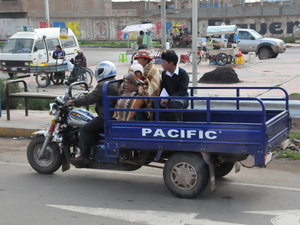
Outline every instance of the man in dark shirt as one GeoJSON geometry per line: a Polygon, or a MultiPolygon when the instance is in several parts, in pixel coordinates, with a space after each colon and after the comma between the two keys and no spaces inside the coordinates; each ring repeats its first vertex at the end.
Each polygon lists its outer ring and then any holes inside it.
{"type": "MultiPolygon", "coordinates": [[[[164,70],[162,73],[162,77],[161,88],[162,92],[166,92],[170,96],[188,96],[187,90],[189,82],[189,76],[185,70],[177,66],[178,58],[177,54],[173,50],[169,50],[162,53],[161,57],[162,59],[162,66],[164,70]]],[[[188,106],[188,99],[162,99],[160,103],[161,106],[170,109],[186,109],[188,106]]],[[[161,120],[174,121],[182,121],[183,119],[182,113],[176,112],[161,113],[161,120]]]]}
{"type": "MultiPolygon", "coordinates": [[[[65,56],[65,51],[63,51],[61,46],[59,45],[57,45],[55,50],[52,55],[52,58],[56,60],[56,65],[61,64],[63,63],[65,56]]],[[[63,84],[64,79],[65,75],[66,74],[62,71],[58,72],[55,72],[54,74],[54,78],[56,82],[55,84],[63,84]]]]}
{"type": "Polygon", "coordinates": [[[56,49],[53,53],[52,56],[53,59],[64,59],[65,55],[65,53],[62,49],[60,45],[58,45],[57,44],[56,49]]]}
{"type": "Polygon", "coordinates": [[[87,61],[85,56],[84,55],[82,50],[80,49],[78,49],[77,52],[77,56],[75,56],[75,64],[79,65],[77,66],[81,68],[82,67],[86,67],[87,65],[87,61]]]}
{"type": "Polygon", "coordinates": [[[138,34],[140,34],[137,38],[136,42],[138,46],[138,50],[142,49],[146,49],[146,47],[143,43],[144,35],[144,31],[140,31],[140,33],[138,34]]]}
{"type": "MultiPolygon", "coordinates": [[[[85,56],[84,55],[82,50],[80,49],[78,49],[77,52],[77,56],[75,56],[75,66],[80,67],[78,68],[83,68],[87,66],[87,61],[85,56]]],[[[69,86],[71,83],[76,82],[78,78],[77,78],[75,73],[74,75],[74,71],[72,71],[69,78],[67,79],[69,80],[64,83],[69,86]]]]}

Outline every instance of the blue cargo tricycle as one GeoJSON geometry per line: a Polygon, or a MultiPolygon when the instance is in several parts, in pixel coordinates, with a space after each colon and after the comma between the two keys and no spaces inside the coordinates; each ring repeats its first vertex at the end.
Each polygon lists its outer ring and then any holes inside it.
{"type": "MultiPolygon", "coordinates": [[[[289,135],[291,119],[290,117],[287,92],[279,87],[189,87],[190,97],[175,97],[179,99],[187,98],[189,102],[189,109],[160,109],[159,104],[160,99],[165,98],[171,99],[173,97],[135,97],[107,96],[106,91],[108,86],[115,82],[122,82],[120,81],[106,82],[103,88],[104,114],[105,120],[105,134],[100,134],[96,137],[97,142],[91,150],[90,163],[73,165],[78,168],[84,168],[118,170],[132,171],[144,166],[157,167],[163,169],[163,177],[166,187],[175,195],[182,198],[192,198],[204,191],[209,183],[212,190],[215,190],[215,179],[227,175],[241,161],[245,160],[250,156],[254,156],[254,166],[263,167],[272,159],[274,149],[285,141],[289,135]],[[152,98],[154,103],[152,109],[117,109],[111,105],[111,101],[123,98],[152,98]],[[112,118],[112,111],[152,112],[155,116],[153,121],[138,120],[134,121],[119,121],[112,118]],[[283,98],[268,98],[242,97],[247,95],[242,93],[248,89],[274,89],[281,91],[283,98]],[[204,92],[209,89],[227,89],[226,91],[232,91],[231,97],[197,97],[195,93],[204,92]],[[168,113],[173,112],[183,113],[183,121],[161,121],[159,114],[163,112],[168,113]],[[276,104],[275,108],[269,107],[276,104]]],[[[65,105],[66,99],[77,96],[72,96],[72,86],[83,84],[79,82],[73,84],[68,88],[65,96],[58,96],[51,106],[50,113],[55,117],[48,131],[40,131],[35,133],[36,137],[30,143],[27,150],[28,160],[33,169],[40,173],[48,174],[57,171],[62,165],[62,171],[70,169],[70,158],[75,157],[79,154],[78,141],[81,126],[94,116],[85,109],[75,109],[65,105]],[[78,122],[73,122],[76,117],[78,122]]]]}

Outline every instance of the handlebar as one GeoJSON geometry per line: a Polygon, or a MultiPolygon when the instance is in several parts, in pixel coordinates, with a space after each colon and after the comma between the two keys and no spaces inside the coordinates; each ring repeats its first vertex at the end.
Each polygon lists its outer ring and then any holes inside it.
{"type": "Polygon", "coordinates": [[[77,81],[79,82],[75,82],[70,85],[66,90],[66,92],[65,96],[71,98],[72,98],[72,89],[74,86],[81,85],[83,84],[85,87],[85,91],[89,91],[88,86],[88,84],[84,81],[77,81]]]}

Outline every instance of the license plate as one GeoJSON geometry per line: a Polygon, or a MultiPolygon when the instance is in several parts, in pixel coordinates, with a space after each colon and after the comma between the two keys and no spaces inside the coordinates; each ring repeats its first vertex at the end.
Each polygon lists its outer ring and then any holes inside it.
{"type": "Polygon", "coordinates": [[[11,68],[12,71],[17,71],[17,68],[11,68]]]}

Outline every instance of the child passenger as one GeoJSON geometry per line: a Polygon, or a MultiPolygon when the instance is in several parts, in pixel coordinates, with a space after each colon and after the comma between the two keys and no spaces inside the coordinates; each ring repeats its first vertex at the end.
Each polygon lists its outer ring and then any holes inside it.
{"type": "MultiPolygon", "coordinates": [[[[148,83],[147,78],[143,74],[144,71],[143,66],[135,61],[132,65],[130,69],[133,72],[130,72],[123,77],[123,82],[119,89],[119,96],[147,96],[145,87],[148,83]]],[[[116,108],[121,109],[137,109],[142,107],[146,104],[144,99],[119,99],[116,104],[116,108]]],[[[113,117],[117,120],[126,121],[137,120],[141,120],[141,115],[135,111],[115,111],[113,117]]]]}

